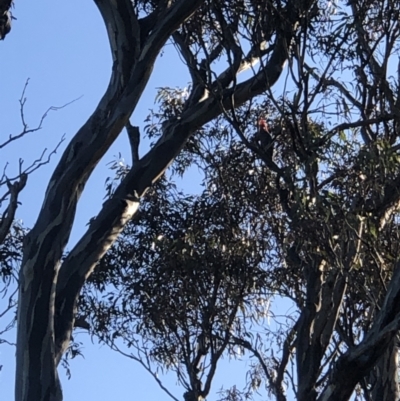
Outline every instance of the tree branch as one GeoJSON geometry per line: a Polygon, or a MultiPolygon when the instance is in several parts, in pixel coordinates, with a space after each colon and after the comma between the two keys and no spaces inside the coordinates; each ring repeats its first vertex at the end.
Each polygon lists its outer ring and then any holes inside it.
{"type": "MultiPolygon", "coordinates": [[[[98,216],[92,222],[87,231],[69,254],[60,270],[57,286],[57,295],[56,306],[58,314],[56,321],[57,360],[59,360],[69,340],[73,325],[73,319],[76,301],[80,291],[86,279],[90,275],[97,263],[107,251],[127,223],[137,211],[139,206],[139,200],[153,183],[161,176],[188,140],[193,132],[216,117],[222,112],[220,104],[221,99],[209,96],[191,107],[183,113],[180,120],[171,121],[164,125],[164,131],[163,135],[154,146],[131,170],[117,188],[112,198],[105,203],[98,216]]],[[[237,107],[274,84],[278,80],[287,59],[287,37],[278,37],[275,49],[266,67],[252,78],[236,86],[236,90],[228,89],[222,92],[222,104],[226,107],[237,107]]]]}
{"type": "Polygon", "coordinates": [[[10,197],[9,204],[6,210],[0,220],[0,245],[4,240],[8,234],[11,226],[14,220],[15,215],[18,205],[18,198],[19,194],[26,185],[28,175],[25,172],[20,175],[19,181],[15,181],[14,184],[7,180],[7,184],[10,197]]]}
{"type": "Polygon", "coordinates": [[[333,370],[327,385],[318,398],[318,401],[327,401],[346,400],[350,398],[356,384],[362,380],[369,372],[386,350],[396,335],[400,327],[400,263],[397,261],[394,271],[393,276],[386,295],[383,306],[371,328],[361,343],[355,347],[350,349],[343,355],[338,360],[333,370]]]}

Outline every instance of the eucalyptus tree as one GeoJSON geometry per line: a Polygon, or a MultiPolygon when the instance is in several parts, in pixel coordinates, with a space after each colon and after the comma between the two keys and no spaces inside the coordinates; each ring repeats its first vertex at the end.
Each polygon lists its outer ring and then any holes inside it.
{"type": "Polygon", "coordinates": [[[277,82],[292,52],[301,28],[311,24],[319,15],[317,2],[313,1],[227,1],[185,0],[167,1],[95,0],[94,4],[100,11],[108,33],[113,63],[109,85],[94,112],[69,143],[52,175],[36,222],[24,240],[23,260],[19,276],[19,293],[17,339],[16,400],[59,400],[63,398],[56,368],[69,345],[74,323],[77,301],[83,285],[126,224],[136,213],[143,195],[161,176],[194,132],[227,110],[236,108],[269,89],[277,82]],[[179,114],[171,115],[162,123],[162,135],[149,152],[137,160],[138,129],[129,129],[132,146],[133,166],[89,226],[86,232],[67,256],[62,258],[73,226],[77,203],[88,179],[102,157],[124,128],[136,107],[150,78],[154,63],[167,41],[175,43],[191,75],[191,92],[183,101],[179,114]],[[251,75],[239,82],[238,74],[247,70],[251,75]],[[224,67],[221,63],[224,57],[227,61],[224,67]]]}
{"type": "MultiPolygon", "coordinates": [[[[347,2],[303,1],[228,1],[218,0],[168,1],[94,0],[107,27],[113,63],[110,83],[94,112],[69,143],[50,180],[35,226],[25,237],[19,283],[16,390],[16,401],[62,400],[57,368],[70,343],[77,315],[78,299],[97,265],[100,269],[87,285],[79,313],[87,315],[90,327],[112,346],[117,346],[110,332],[162,364],[177,371],[190,401],[208,396],[219,357],[245,349],[259,360],[251,372],[251,388],[265,385],[278,400],[287,399],[286,388],[291,385],[298,400],[346,400],[354,393],[366,399],[398,399],[396,337],[399,326],[399,280],[397,241],[400,172],[398,166],[399,83],[393,54],[399,51],[399,5],[397,1],[353,0],[347,2]],[[167,42],[174,43],[191,76],[190,92],[160,94],[164,104],[157,123],[147,131],[157,139],[148,153],[139,155],[140,130],[128,122],[150,78],[155,61],[167,42]],[[94,168],[126,126],[132,148],[132,167],[128,169],[78,243],[65,255],[79,198],[94,168]],[[274,336],[252,338],[250,318],[258,322],[266,316],[265,303],[272,294],[289,297],[297,309],[279,332],[280,355],[267,353],[268,342],[274,336]],[[174,160],[178,172],[201,158],[210,192],[198,197],[181,199],[161,177],[174,160]],[[110,302],[124,302],[130,325],[120,327],[109,305],[95,305],[89,289],[107,284],[107,279],[129,287],[131,299],[110,294],[110,302]],[[118,246],[126,247],[126,240],[139,264],[130,265],[118,259],[118,246]],[[147,227],[137,209],[148,193],[142,213],[154,215],[153,226],[147,227]],[[269,123],[255,136],[260,116],[269,123]],[[128,286],[124,264],[135,272],[128,286]],[[125,236],[115,242],[125,227],[137,240],[125,236]],[[230,123],[226,133],[213,121],[230,123]],[[133,331],[143,334],[142,346],[133,331]],[[281,76],[283,88],[274,87],[281,76]]],[[[250,395],[232,389],[223,395],[227,400],[250,395]]]]}
{"type": "MultiPolygon", "coordinates": [[[[399,227],[400,183],[399,155],[400,79],[395,54],[399,52],[400,14],[398,1],[359,1],[317,3],[297,26],[288,48],[288,65],[284,91],[276,91],[268,84],[262,97],[224,105],[222,96],[218,95],[221,115],[195,132],[171,166],[174,174],[182,174],[193,163],[203,170],[205,190],[196,196],[182,195],[168,180],[159,182],[148,193],[142,209],[126,227],[85,287],[80,310],[92,332],[115,349],[138,361],[155,374],[157,366],[175,371],[185,390],[186,400],[198,400],[208,396],[219,357],[245,352],[256,360],[248,374],[249,384],[242,392],[236,387],[221,393],[221,399],[234,400],[255,397],[264,388],[279,401],[294,397],[298,400],[348,400],[353,394],[358,400],[398,400],[397,336],[399,327],[399,227]],[[284,296],[294,305],[291,314],[271,328],[266,320],[274,314],[267,306],[275,295],[280,302],[284,296]],[[121,339],[131,349],[127,353],[120,348],[121,339]],[[108,297],[96,298],[97,291],[108,297]]],[[[160,91],[161,110],[153,116],[160,123],[148,127],[147,134],[161,141],[171,120],[181,120],[188,102],[180,92],[160,91]]],[[[268,65],[261,56],[260,63],[264,82],[271,83],[267,75],[268,65]]],[[[254,40],[269,27],[259,28],[246,33],[254,40]]],[[[194,66],[193,52],[183,53],[189,67],[194,66]]],[[[243,84],[234,79],[230,84],[234,95],[243,84]]],[[[181,50],[183,27],[175,37],[181,50]]],[[[267,2],[274,13],[278,6],[267,2]]],[[[231,55],[228,63],[236,65],[231,55]]],[[[246,36],[245,27],[238,31],[246,36]]]]}

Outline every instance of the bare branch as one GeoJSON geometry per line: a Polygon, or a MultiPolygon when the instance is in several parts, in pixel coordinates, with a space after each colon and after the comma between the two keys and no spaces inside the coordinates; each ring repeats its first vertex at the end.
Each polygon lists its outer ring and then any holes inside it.
{"type": "Polygon", "coordinates": [[[177,398],[167,389],[159,378],[157,373],[152,370],[150,365],[149,362],[145,363],[142,358],[138,357],[133,354],[129,354],[123,351],[114,343],[108,344],[110,348],[124,356],[134,360],[144,367],[145,370],[152,376],[159,386],[169,397],[175,401],[181,401],[177,398]]]}
{"type": "Polygon", "coordinates": [[[29,78],[25,83],[21,97],[19,101],[20,105],[20,113],[23,129],[21,133],[16,135],[10,135],[8,139],[4,142],[0,144],[0,149],[1,149],[8,145],[12,142],[21,138],[26,135],[30,133],[36,132],[42,129],[44,121],[50,112],[60,110],[66,107],[79,100],[82,97],[79,97],[61,106],[52,106],[47,109],[42,116],[38,124],[35,128],[29,128],[29,127],[25,119],[25,106],[27,98],[25,96],[26,90],[29,82],[29,78]]]}

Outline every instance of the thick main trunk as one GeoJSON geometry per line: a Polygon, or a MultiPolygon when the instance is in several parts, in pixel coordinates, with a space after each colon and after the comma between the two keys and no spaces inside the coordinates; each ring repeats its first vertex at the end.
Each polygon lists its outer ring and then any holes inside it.
{"type": "MultiPolygon", "coordinates": [[[[155,60],[168,38],[187,17],[201,4],[203,0],[195,0],[189,3],[179,0],[163,13],[156,13],[160,20],[148,30],[142,32],[130,0],[95,0],[107,26],[113,58],[113,68],[110,83],[105,94],[93,114],[70,142],[53,174],[48,186],[43,205],[36,223],[26,239],[24,246],[24,255],[20,276],[17,337],[16,372],[16,401],[60,401],[62,397],[56,369],[74,322],[73,303],[67,305],[63,302],[57,304],[59,310],[55,311],[57,280],[63,252],[68,241],[74,220],[77,202],[92,171],[124,127],[137,104],[150,77],[155,60]],[[68,308],[67,321],[63,321],[61,333],[63,340],[61,350],[55,334],[55,320],[68,308]]],[[[121,199],[117,202],[114,223],[118,221],[121,229],[137,208],[137,200],[121,199]]],[[[87,262],[92,267],[113,242],[118,234],[116,227],[111,225],[105,232],[111,231],[112,240],[107,236],[102,235],[101,251],[90,254],[87,262]]],[[[76,281],[73,280],[71,291],[75,294],[76,281]]]]}
{"type": "Polygon", "coordinates": [[[62,394],[56,366],[54,362],[54,336],[52,328],[52,313],[50,313],[49,290],[46,286],[49,282],[50,276],[47,281],[38,281],[34,275],[33,264],[32,260],[24,263],[26,274],[20,273],[20,300],[25,299],[20,304],[18,315],[17,361],[21,361],[24,363],[17,363],[17,371],[15,392],[17,401],[39,400],[48,401],[62,401],[62,394]]]}
{"type": "Polygon", "coordinates": [[[400,396],[398,382],[398,357],[397,338],[394,337],[390,345],[378,362],[374,369],[369,376],[368,382],[372,387],[372,395],[371,399],[375,401],[398,401],[400,396]]]}

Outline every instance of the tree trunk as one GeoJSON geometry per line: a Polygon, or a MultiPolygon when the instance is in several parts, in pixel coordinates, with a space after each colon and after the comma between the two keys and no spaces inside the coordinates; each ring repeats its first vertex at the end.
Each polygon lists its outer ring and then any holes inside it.
{"type": "Polygon", "coordinates": [[[100,260],[138,209],[140,198],[163,173],[185,144],[194,131],[222,113],[223,108],[237,107],[274,85],[280,76],[286,63],[296,20],[286,22],[287,27],[276,38],[276,45],[266,65],[251,78],[231,88],[229,81],[226,88],[221,89],[221,97],[208,95],[200,99],[188,99],[190,106],[182,114],[180,119],[171,121],[164,126],[162,136],[149,152],[135,164],[109,200],[103,204],[103,208],[89,226],[87,231],[67,257],[63,260],[63,253],[69,239],[74,220],[77,203],[86,183],[97,164],[126,125],[141,96],[151,74],[154,63],[165,43],[172,34],[205,0],[164,2],[168,8],[158,8],[148,17],[138,20],[131,0],[95,0],[106,24],[111,46],[113,61],[112,76],[107,90],[93,114],[72,139],[54,172],[47,189],[44,202],[36,223],[26,238],[22,267],[20,272],[17,347],[16,401],[62,401],[62,394],[57,373],[57,366],[69,343],[74,323],[76,300],[85,281],[100,260]]]}
{"type": "Polygon", "coordinates": [[[368,381],[373,387],[371,392],[373,401],[399,401],[398,371],[398,356],[397,337],[394,337],[390,345],[378,362],[375,368],[371,373],[368,381]]]}

